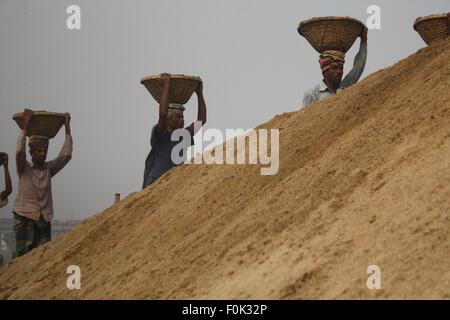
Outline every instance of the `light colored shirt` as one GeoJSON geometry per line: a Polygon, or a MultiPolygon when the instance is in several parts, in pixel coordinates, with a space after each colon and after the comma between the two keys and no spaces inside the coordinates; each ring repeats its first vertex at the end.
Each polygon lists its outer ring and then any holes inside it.
{"type": "Polygon", "coordinates": [[[355,57],[352,70],[350,71],[340,84],[336,92],[331,91],[323,80],[313,88],[306,91],[304,95],[303,102],[303,107],[321,100],[334,94],[350,86],[358,81],[362,74],[366,63],[367,55],[367,43],[361,43],[360,48],[358,53],[355,57]]]}
{"type": "Polygon", "coordinates": [[[6,206],[8,203],[8,199],[1,200],[0,198],[0,208],[6,206]]]}
{"type": "Polygon", "coordinates": [[[18,193],[14,203],[13,211],[22,216],[33,220],[38,221],[41,213],[46,221],[50,221],[53,217],[53,206],[51,184],[51,178],[59,172],[70,160],[72,156],[73,143],[71,135],[65,135],[65,141],[57,157],[53,160],[45,162],[43,168],[39,169],[34,166],[33,162],[26,161],[26,135],[22,129],[17,143],[16,156],[17,171],[19,176],[18,193]]]}

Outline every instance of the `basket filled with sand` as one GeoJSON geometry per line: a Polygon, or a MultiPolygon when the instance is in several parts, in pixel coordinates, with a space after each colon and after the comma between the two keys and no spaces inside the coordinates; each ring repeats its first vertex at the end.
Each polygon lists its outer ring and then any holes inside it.
{"type": "MultiPolygon", "coordinates": [[[[66,119],[66,113],[59,113],[43,111],[33,111],[31,119],[25,135],[29,137],[35,135],[48,137],[49,139],[55,137],[61,128],[64,124],[66,119]]],[[[23,129],[24,116],[24,112],[13,114],[13,118],[21,129],[23,129]]]]}

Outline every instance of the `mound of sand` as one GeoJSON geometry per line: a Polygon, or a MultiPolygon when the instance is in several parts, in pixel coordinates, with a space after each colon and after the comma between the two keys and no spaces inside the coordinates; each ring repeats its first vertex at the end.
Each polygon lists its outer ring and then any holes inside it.
{"type": "Polygon", "coordinates": [[[391,67],[379,71],[340,93],[296,112],[281,114],[259,128],[280,128],[280,170],[275,176],[261,176],[259,165],[183,165],[172,170],[147,189],[133,194],[53,241],[12,262],[0,271],[0,299],[73,299],[263,299],[374,298],[450,298],[449,228],[450,222],[450,118],[449,88],[450,70],[450,39],[422,49],[391,67]],[[77,264],[81,269],[81,290],[68,290],[66,267],[77,264]],[[366,286],[368,265],[378,265],[381,270],[381,290],[369,290],[366,286]]]}

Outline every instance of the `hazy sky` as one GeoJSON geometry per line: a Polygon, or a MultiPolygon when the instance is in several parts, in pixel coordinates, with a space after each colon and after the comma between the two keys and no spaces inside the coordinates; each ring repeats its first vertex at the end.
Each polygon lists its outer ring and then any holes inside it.
{"type": "MultiPolygon", "coordinates": [[[[116,192],[123,198],[130,193],[141,189],[145,159],[149,151],[150,128],[157,122],[158,105],[140,82],[141,77],[167,72],[199,76],[203,79],[208,118],[205,128],[221,129],[252,128],[271,119],[277,114],[300,109],[303,92],[322,80],[317,53],[296,30],[300,21],[319,16],[350,16],[367,23],[367,6],[378,5],[381,10],[381,29],[368,31],[368,59],[362,78],[373,72],[391,65],[415,52],[426,45],[413,29],[413,22],[419,16],[447,12],[450,6],[448,0],[381,1],[349,0],[338,1],[260,0],[89,0],[0,0],[0,135],[0,151],[9,153],[13,187],[8,206],[0,209],[0,218],[10,217],[18,182],[14,158],[19,129],[11,117],[25,108],[58,112],[71,112],[74,149],[72,161],[52,179],[55,219],[84,219],[111,206],[116,192]],[[67,7],[74,4],[81,8],[81,30],[70,30],[66,27],[67,7]]],[[[186,106],[185,117],[186,125],[196,119],[197,101],[195,94],[186,106]]],[[[50,143],[48,159],[55,157],[63,143],[64,129],[50,143]]],[[[359,46],[359,38],[346,56],[345,74],[349,71],[359,46]]],[[[3,167],[0,174],[0,189],[4,188],[3,167]]]]}

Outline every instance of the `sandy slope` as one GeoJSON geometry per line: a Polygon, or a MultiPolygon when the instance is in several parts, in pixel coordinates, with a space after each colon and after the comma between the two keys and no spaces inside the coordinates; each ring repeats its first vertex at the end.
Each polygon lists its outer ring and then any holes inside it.
{"type": "Polygon", "coordinates": [[[296,112],[279,115],[257,128],[280,128],[280,169],[276,176],[261,176],[258,165],[186,165],[173,169],[146,190],[133,194],[50,243],[14,261],[0,271],[0,299],[19,299],[75,298],[90,299],[210,299],[425,298],[450,298],[449,228],[450,224],[450,38],[421,50],[391,67],[379,71],[343,92],[296,112]],[[68,290],[66,268],[73,264],[80,266],[82,274],[82,290],[68,290]],[[366,268],[374,264],[381,268],[381,290],[368,290],[366,268]]]}

